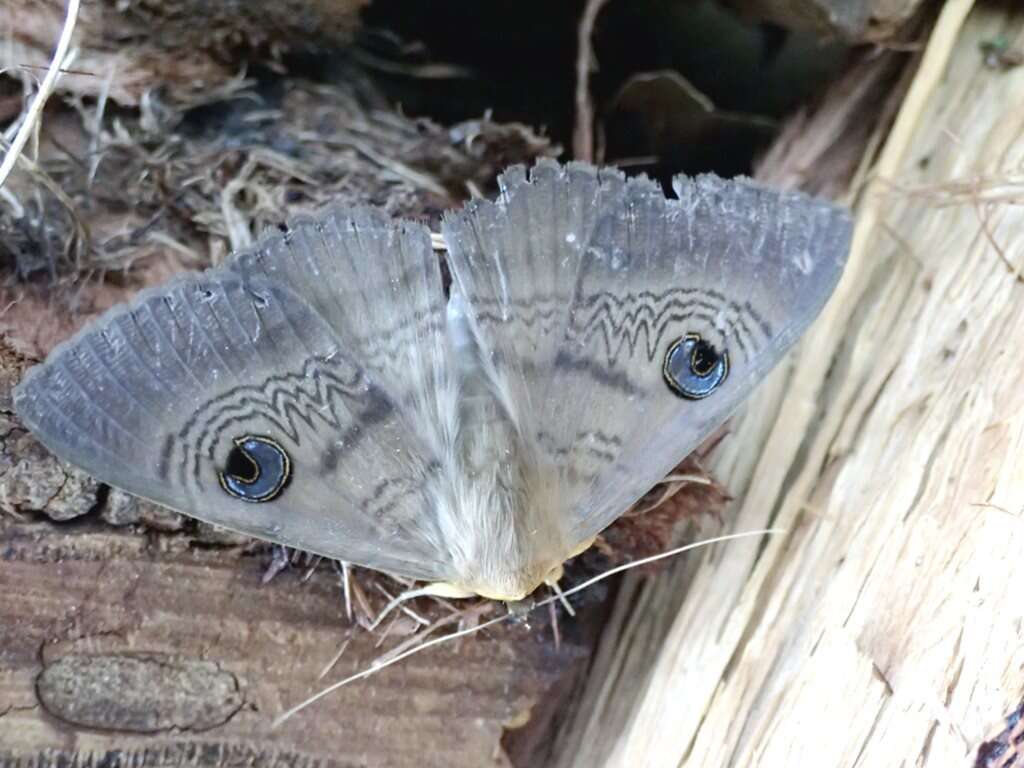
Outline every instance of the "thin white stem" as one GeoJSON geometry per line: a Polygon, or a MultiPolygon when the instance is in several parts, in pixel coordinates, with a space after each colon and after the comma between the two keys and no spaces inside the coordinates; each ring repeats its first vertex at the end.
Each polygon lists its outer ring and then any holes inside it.
{"type": "Polygon", "coordinates": [[[2,187],[15,164],[37,123],[47,100],[54,88],[61,71],[62,65],[67,55],[79,10],[80,0],[68,0],[66,17],[53,59],[21,125],[0,165],[0,187],[2,187]]]}
{"type": "Polygon", "coordinates": [[[587,0],[577,31],[577,50],[575,102],[576,110],[573,140],[573,152],[575,159],[586,162],[594,162],[594,124],[593,107],[590,95],[590,74],[595,65],[592,38],[597,18],[601,10],[608,0],[587,0]]]}

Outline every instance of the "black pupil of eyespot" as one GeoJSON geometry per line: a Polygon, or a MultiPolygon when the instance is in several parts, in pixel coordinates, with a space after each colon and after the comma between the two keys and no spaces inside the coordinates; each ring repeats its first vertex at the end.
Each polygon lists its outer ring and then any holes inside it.
{"type": "Polygon", "coordinates": [[[720,355],[714,347],[706,342],[702,341],[698,341],[693,348],[692,359],[692,369],[694,374],[698,376],[705,376],[712,372],[720,360],[720,355]]]}
{"type": "Polygon", "coordinates": [[[242,451],[240,447],[236,446],[231,449],[228,455],[224,473],[229,476],[244,479],[252,478],[255,469],[253,461],[242,451]]]}

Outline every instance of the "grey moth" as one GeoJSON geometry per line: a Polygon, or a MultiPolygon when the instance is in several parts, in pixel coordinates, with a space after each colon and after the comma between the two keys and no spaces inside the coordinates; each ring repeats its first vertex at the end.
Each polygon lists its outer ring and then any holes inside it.
{"type": "Polygon", "coordinates": [[[713,176],[675,179],[672,199],[655,182],[581,164],[542,161],[529,171],[517,166],[502,174],[497,201],[473,201],[442,220],[449,288],[426,228],[367,207],[334,208],[297,220],[207,272],[180,277],[106,313],[56,349],[14,391],[18,416],[50,450],[102,481],[188,514],[262,539],[427,582],[440,594],[518,600],[558,578],[563,561],[578,553],[728,417],[818,315],[840,276],[851,240],[851,220],[842,208],[801,194],[713,176]]]}

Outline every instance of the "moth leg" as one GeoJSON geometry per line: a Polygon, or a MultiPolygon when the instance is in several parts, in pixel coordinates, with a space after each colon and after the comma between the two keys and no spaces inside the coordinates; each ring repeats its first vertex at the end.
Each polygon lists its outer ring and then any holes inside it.
{"type": "Polygon", "coordinates": [[[352,590],[351,583],[350,564],[346,561],[333,560],[333,564],[343,591],[346,614],[350,623],[353,617],[352,608],[352,590]]]}
{"type": "Polygon", "coordinates": [[[544,582],[556,595],[568,614],[572,617],[576,615],[574,610],[561,589],[558,585],[558,581],[563,577],[564,569],[562,565],[559,565],[550,571],[544,582]]]}
{"type": "MultiPolygon", "coordinates": [[[[550,570],[545,578],[543,583],[547,585],[558,598],[568,614],[573,617],[576,615],[574,610],[558,585],[558,583],[564,575],[564,569],[563,564],[559,564],[550,570]]],[[[584,541],[566,557],[566,561],[573,558],[587,550],[594,544],[597,537],[595,536],[584,541]]]]}
{"type": "Polygon", "coordinates": [[[266,569],[262,577],[261,584],[267,584],[279,573],[290,566],[290,554],[288,548],[282,545],[277,544],[273,544],[271,560],[266,569]]]}
{"type": "Polygon", "coordinates": [[[452,598],[465,598],[472,597],[476,594],[457,585],[446,582],[435,582],[422,587],[404,591],[390,601],[371,624],[368,629],[372,630],[377,627],[388,614],[403,603],[420,596],[430,596],[452,598]]]}

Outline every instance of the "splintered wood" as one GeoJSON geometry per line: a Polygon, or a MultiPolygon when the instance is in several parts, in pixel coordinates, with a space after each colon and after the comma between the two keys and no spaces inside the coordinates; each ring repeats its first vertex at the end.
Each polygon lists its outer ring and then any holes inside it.
{"type": "Polygon", "coordinates": [[[739,541],[694,556],[684,570],[660,576],[650,589],[621,598],[638,603],[635,614],[606,639],[591,675],[601,680],[566,738],[560,765],[647,766],[1001,766],[999,735],[1024,696],[1024,605],[1017,590],[1024,572],[1024,356],[1021,351],[1024,310],[1024,67],[991,67],[984,45],[998,39],[1014,50],[1024,45],[1024,12],[1007,4],[975,7],[964,1],[945,3],[890,133],[856,197],[859,225],[847,273],[834,299],[786,371],[779,372],[735,424],[711,467],[738,498],[726,516],[729,530],[775,525],[788,531],[765,542],[739,541]],[[660,647],[639,641],[668,619],[673,623],[660,647]]]}

